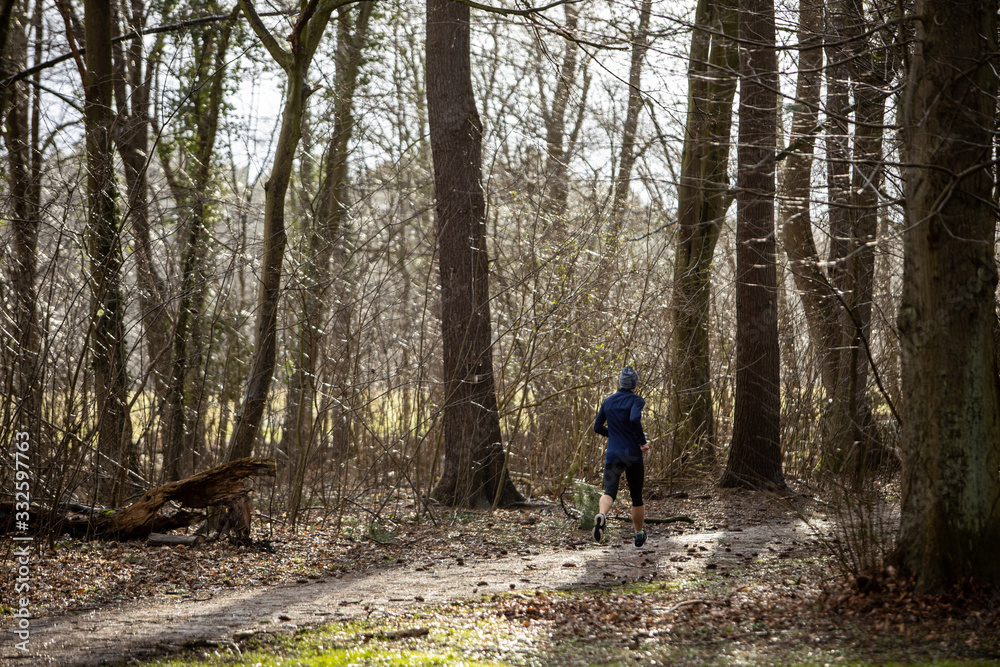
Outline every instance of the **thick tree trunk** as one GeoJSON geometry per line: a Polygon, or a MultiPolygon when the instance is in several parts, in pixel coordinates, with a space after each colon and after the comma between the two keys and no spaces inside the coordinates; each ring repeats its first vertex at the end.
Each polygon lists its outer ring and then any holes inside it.
{"type": "Polygon", "coordinates": [[[427,0],[426,68],[428,113],[434,167],[440,272],[445,395],[444,416],[444,471],[432,495],[447,505],[479,507],[509,504],[521,500],[507,473],[494,382],[488,277],[489,271],[485,225],[485,201],[481,181],[482,125],[476,108],[471,78],[469,7],[452,0],[427,0]]]}
{"type": "Polygon", "coordinates": [[[712,259],[722,221],[731,202],[728,177],[729,143],[738,66],[736,0],[700,0],[693,32],[688,77],[688,112],[678,194],[678,220],[680,228],[676,258],[673,293],[671,363],[673,391],[672,420],[676,426],[671,461],[682,463],[689,459],[709,463],[715,460],[715,435],[710,372],[708,327],[712,259]]]}
{"type": "Polygon", "coordinates": [[[734,434],[728,460],[720,485],[759,488],[784,488],[780,443],[779,349],[777,330],[777,300],[774,226],[775,154],[778,78],[775,45],[774,5],[772,0],[739,0],[739,39],[745,40],[740,54],[739,171],[737,182],[736,368],[734,434]]]}
{"type": "Polygon", "coordinates": [[[901,338],[903,402],[903,470],[902,509],[897,557],[905,572],[915,576],[919,590],[929,592],[970,580],[993,585],[1000,583],[1000,413],[993,336],[997,274],[994,253],[996,219],[991,196],[990,166],[997,93],[997,0],[958,3],[939,0],[917,1],[917,34],[902,111],[906,193],[903,293],[898,321],[901,338]]]}
{"type": "Polygon", "coordinates": [[[111,31],[112,14],[109,0],[85,0],[86,66],[85,115],[88,179],[88,244],[92,298],[91,313],[92,324],[91,345],[97,398],[98,452],[110,461],[111,483],[103,487],[97,496],[110,505],[121,506],[131,487],[129,476],[137,464],[132,434],[127,388],[128,384],[124,319],[126,305],[122,292],[122,259],[121,238],[117,215],[112,132],[113,86],[111,31]]]}

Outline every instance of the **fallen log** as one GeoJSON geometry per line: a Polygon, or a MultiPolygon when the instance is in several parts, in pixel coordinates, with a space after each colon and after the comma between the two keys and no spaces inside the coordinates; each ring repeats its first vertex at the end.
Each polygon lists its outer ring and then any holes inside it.
{"type": "MultiPolygon", "coordinates": [[[[108,535],[118,539],[131,539],[145,537],[150,533],[158,512],[167,503],[173,501],[179,503],[182,508],[201,509],[227,504],[239,497],[246,495],[245,478],[259,475],[274,476],[276,465],[274,459],[259,457],[250,457],[217,466],[182,480],[165,484],[148,491],[137,501],[128,507],[100,520],[94,529],[98,536],[108,535]]],[[[201,516],[192,517],[192,523],[201,516]]]]}
{"type": "MultiPolygon", "coordinates": [[[[167,483],[147,491],[135,502],[125,508],[110,510],[73,506],[57,512],[54,521],[48,525],[57,532],[102,539],[126,540],[147,538],[151,533],[161,533],[189,526],[206,518],[204,510],[226,507],[227,527],[241,539],[249,538],[252,504],[246,484],[247,478],[254,476],[274,476],[276,464],[273,458],[249,457],[214,467],[182,480],[167,483]],[[171,502],[170,512],[164,509],[171,502]]],[[[13,509],[0,506],[0,534],[14,529],[13,509]]],[[[33,507],[34,515],[31,525],[34,530],[40,529],[44,513],[33,507]]]]}

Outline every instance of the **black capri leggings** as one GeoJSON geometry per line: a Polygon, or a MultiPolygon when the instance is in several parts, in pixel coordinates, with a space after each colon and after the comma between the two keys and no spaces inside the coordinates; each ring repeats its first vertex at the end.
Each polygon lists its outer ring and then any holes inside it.
{"type": "Polygon", "coordinates": [[[644,466],[642,457],[633,460],[613,459],[605,463],[604,476],[604,493],[616,499],[622,473],[624,472],[632,500],[632,506],[636,507],[643,506],[642,492],[644,477],[644,466]]]}

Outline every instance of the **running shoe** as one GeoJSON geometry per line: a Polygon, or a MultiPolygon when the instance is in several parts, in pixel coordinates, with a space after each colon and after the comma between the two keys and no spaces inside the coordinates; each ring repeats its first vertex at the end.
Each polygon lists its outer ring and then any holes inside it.
{"type": "Polygon", "coordinates": [[[635,533],[634,544],[635,549],[642,549],[647,539],[647,535],[645,530],[643,530],[635,533]]]}
{"type": "Polygon", "coordinates": [[[606,515],[602,513],[598,513],[594,519],[593,535],[596,542],[602,542],[604,537],[606,524],[607,524],[607,519],[606,515]]]}

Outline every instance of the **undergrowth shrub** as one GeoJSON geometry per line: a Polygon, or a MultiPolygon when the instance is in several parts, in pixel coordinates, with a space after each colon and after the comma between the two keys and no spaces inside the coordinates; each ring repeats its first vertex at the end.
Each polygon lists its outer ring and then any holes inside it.
{"type": "Polygon", "coordinates": [[[581,529],[588,530],[594,527],[594,519],[599,510],[599,502],[602,494],[602,490],[595,486],[583,482],[577,481],[574,485],[574,504],[581,514],[579,521],[579,526],[581,529]]]}
{"type": "Polygon", "coordinates": [[[818,531],[841,574],[863,587],[863,582],[870,581],[885,572],[890,557],[896,546],[899,504],[891,481],[877,478],[857,484],[846,484],[839,480],[828,480],[827,490],[830,524],[827,529],[818,531]]]}

